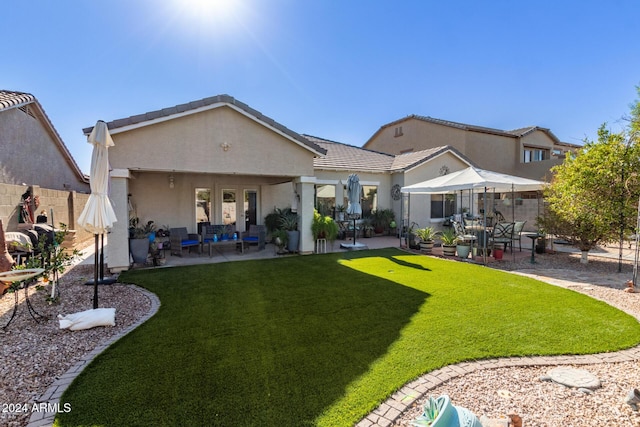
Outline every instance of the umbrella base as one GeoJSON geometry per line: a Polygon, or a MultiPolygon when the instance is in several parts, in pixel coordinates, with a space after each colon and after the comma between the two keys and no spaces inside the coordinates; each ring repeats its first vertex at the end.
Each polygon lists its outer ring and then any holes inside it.
{"type": "Polygon", "coordinates": [[[369,248],[364,244],[360,243],[359,243],[341,243],[340,246],[341,248],[349,250],[365,250],[369,248]]]}
{"type": "MultiPolygon", "coordinates": [[[[98,279],[98,285],[110,285],[118,281],[117,280],[116,278],[101,278],[103,279],[98,279]]],[[[95,280],[91,279],[86,282],[85,281],[85,285],[94,285],[94,281],[95,280]]]]}

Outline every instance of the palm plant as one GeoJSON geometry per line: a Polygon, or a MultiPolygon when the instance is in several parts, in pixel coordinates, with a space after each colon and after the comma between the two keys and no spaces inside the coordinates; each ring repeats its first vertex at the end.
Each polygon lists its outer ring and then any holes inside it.
{"type": "Polygon", "coordinates": [[[432,227],[426,227],[424,228],[419,228],[413,231],[415,235],[419,237],[421,241],[426,242],[431,242],[442,233],[435,231],[436,230],[432,227]]]}
{"type": "Polygon", "coordinates": [[[442,242],[443,245],[448,246],[455,246],[458,240],[458,236],[453,229],[448,229],[440,233],[440,235],[442,242]]]}

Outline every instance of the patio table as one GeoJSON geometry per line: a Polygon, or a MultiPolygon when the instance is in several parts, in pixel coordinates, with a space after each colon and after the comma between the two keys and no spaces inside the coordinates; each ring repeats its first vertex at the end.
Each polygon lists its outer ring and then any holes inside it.
{"type": "Polygon", "coordinates": [[[219,240],[217,241],[211,240],[209,240],[205,243],[208,243],[208,247],[209,257],[212,257],[212,248],[215,246],[223,246],[236,245],[240,245],[240,249],[241,253],[244,253],[244,242],[240,239],[227,239],[223,240],[219,240]]]}
{"type": "MultiPolygon", "coordinates": [[[[28,296],[28,287],[30,283],[29,279],[31,279],[36,276],[43,273],[45,269],[39,268],[33,268],[29,269],[12,270],[0,273],[0,281],[7,284],[11,284],[15,282],[20,282],[24,289],[25,293],[25,302],[30,315],[38,324],[39,322],[37,316],[40,318],[44,318],[44,316],[38,313],[33,307],[28,296]]],[[[1,329],[6,330],[14,318],[18,307],[18,289],[14,289],[14,309],[8,323],[1,329]]]]}

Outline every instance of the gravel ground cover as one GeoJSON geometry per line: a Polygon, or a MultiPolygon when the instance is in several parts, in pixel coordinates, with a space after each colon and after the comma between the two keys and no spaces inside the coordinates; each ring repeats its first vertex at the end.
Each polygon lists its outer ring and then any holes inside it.
{"type": "Polygon", "coordinates": [[[24,303],[24,290],[19,290],[19,306],[15,318],[6,330],[1,329],[8,321],[14,306],[14,293],[6,293],[0,300],[0,338],[2,345],[1,353],[3,362],[0,366],[0,425],[9,427],[26,426],[30,418],[32,405],[57,377],[63,374],[85,354],[134,323],[151,309],[151,301],[132,286],[119,284],[99,286],[99,307],[116,307],[116,327],[100,327],[79,331],[59,330],[58,314],[69,314],[93,308],[93,286],[84,285],[93,275],[93,266],[78,265],[59,278],[60,303],[49,305],[46,300],[52,290],[49,284],[42,290],[38,290],[33,286],[29,286],[29,298],[36,311],[46,317],[38,323],[30,316],[24,303]]]}
{"type": "MultiPolygon", "coordinates": [[[[0,415],[0,425],[14,427],[26,425],[31,413],[9,411],[9,405],[32,405],[51,383],[85,354],[132,324],[149,312],[151,304],[147,297],[129,285],[118,284],[100,287],[99,297],[100,307],[116,307],[116,326],[77,331],[60,330],[56,315],[68,314],[92,308],[93,287],[83,284],[93,275],[93,267],[81,265],[70,270],[60,278],[60,300],[58,304],[49,305],[46,300],[50,290],[50,285],[39,291],[31,286],[29,294],[35,309],[47,317],[38,324],[29,315],[24,304],[24,291],[19,292],[20,305],[16,317],[6,331],[0,329],[3,363],[0,367],[0,403],[3,409],[0,415]]],[[[484,415],[492,417],[515,413],[523,418],[525,426],[640,426],[640,415],[623,401],[629,390],[640,387],[640,362],[626,362],[575,366],[595,374],[602,382],[602,387],[589,395],[552,383],[538,380],[554,366],[489,369],[455,378],[428,392],[427,396],[449,395],[455,405],[466,407],[479,416],[484,415]]],[[[617,261],[593,257],[588,265],[580,264],[578,255],[559,254],[537,256],[538,264],[530,264],[528,258],[491,264],[491,268],[498,268],[526,274],[599,298],[640,318],[640,294],[630,294],[623,291],[626,280],[631,279],[632,269],[631,263],[625,263],[622,273],[618,273],[617,261]]],[[[0,328],[9,320],[14,303],[13,294],[5,294],[0,300],[0,328]]],[[[395,425],[406,426],[420,414],[423,403],[421,399],[400,416],[395,425]]]]}

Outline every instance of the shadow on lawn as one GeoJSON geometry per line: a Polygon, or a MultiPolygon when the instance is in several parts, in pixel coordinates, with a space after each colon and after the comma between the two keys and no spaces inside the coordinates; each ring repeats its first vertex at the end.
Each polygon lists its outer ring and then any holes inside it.
{"type": "Polygon", "coordinates": [[[343,259],[349,260],[374,257],[380,257],[385,258],[392,262],[405,267],[418,269],[419,270],[430,271],[432,270],[418,263],[412,263],[399,258],[399,256],[408,257],[418,257],[425,258],[413,253],[403,252],[396,249],[390,249],[386,248],[383,249],[356,251],[343,253],[343,259]]]}
{"type": "Polygon", "coordinates": [[[344,396],[349,385],[370,371],[371,365],[385,354],[428,297],[427,293],[337,264],[337,259],[347,258],[355,262],[360,258],[382,256],[399,265],[414,268],[423,267],[393,258],[403,253],[396,251],[370,251],[366,253],[338,254],[193,266],[151,271],[137,271],[126,274],[123,280],[143,286],[160,296],[162,307],[154,318],[110,348],[77,379],[62,399],[72,404],[73,412],[58,415],[59,426],[86,424],[123,425],[248,425],[310,425],[344,396]],[[112,402],[97,409],[95,402],[112,402]]]}

